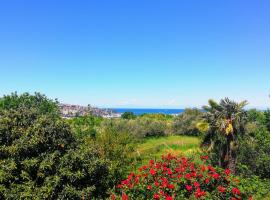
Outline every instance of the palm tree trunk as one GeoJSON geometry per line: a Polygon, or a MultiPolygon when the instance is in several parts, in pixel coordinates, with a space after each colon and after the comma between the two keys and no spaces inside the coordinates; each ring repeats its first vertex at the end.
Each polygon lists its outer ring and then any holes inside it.
{"type": "Polygon", "coordinates": [[[230,148],[229,158],[228,165],[228,169],[230,169],[231,173],[234,174],[235,174],[236,170],[236,166],[237,156],[235,151],[230,148]]]}

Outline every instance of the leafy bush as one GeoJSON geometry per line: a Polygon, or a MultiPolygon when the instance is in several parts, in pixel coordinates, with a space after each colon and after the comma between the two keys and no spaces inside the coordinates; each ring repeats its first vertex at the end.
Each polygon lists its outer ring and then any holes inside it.
{"type": "Polygon", "coordinates": [[[76,137],[81,138],[88,136],[95,137],[100,128],[102,120],[104,120],[100,117],[96,117],[91,115],[86,115],[88,116],[82,116],[73,118],[68,120],[73,132],[75,133],[76,137]]]}
{"type": "Polygon", "coordinates": [[[96,145],[99,151],[102,158],[108,160],[110,163],[110,175],[109,180],[112,187],[116,182],[122,179],[126,175],[129,168],[133,160],[134,149],[135,145],[133,137],[131,135],[124,132],[120,132],[113,122],[112,124],[104,126],[101,131],[97,134],[95,139],[93,141],[96,145]]]}
{"type": "Polygon", "coordinates": [[[238,173],[240,173],[248,177],[255,175],[259,176],[262,178],[270,178],[270,132],[264,127],[257,127],[254,131],[250,130],[250,131],[249,135],[244,138],[239,146],[238,167],[238,173]]]}
{"type": "Polygon", "coordinates": [[[173,119],[173,117],[174,116],[165,114],[159,113],[155,113],[157,114],[143,114],[138,117],[142,118],[146,119],[146,118],[150,119],[154,119],[164,121],[169,121],[173,119]]]}
{"type": "Polygon", "coordinates": [[[245,191],[246,193],[253,194],[253,199],[260,200],[268,200],[270,196],[270,180],[268,179],[261,179],[260,177],[256,176],[251,176],[253,177],[245,178],[241,178],[241,181],[239,187],[242,191],[245,191]]]}
{"type": "Polygon", "coordinates": [[[173,123],[173,131],[175,134],[186,135],[199,135],[200,133],[196,126],[199,121],[201,120],[202,112],[198,109],[185,109],[185,111],[178,116],[174,118],[173,123]]]}
{"type": "Polygon", "coordinates": [[[24,108],[24,110],[31,109],[35,109],[37,115],[38,114],[47,114],[59,116],[59,110],[58,103],[59,102],[48,99],[46,96],[39,93],[35,93],[34,95],[30,95],[29,93],[24,93],[21,95],[16,94],[18,93],[12,93],[11,95],[7,95],[1,98],[0,99],[0,110],[5,110],[20,109],[24,108]]]}
{"type": "Polygon", "coordinates": [[[208,156],[201,156],[202,162],[194,162],[194,160],[184,157],[178,158],[169,154],[166,156],[162,156],[162,161],[149,160],[149,165],[143,166],[139,168],[139,173],[130,173],[127,179],[123,180],[117,187],[119,191],[111,195],[111,199],[164,199],[168,200],[177,199],[215,199],[219,200],[226,199],[247,199],[251,196],[238,188],[239,184],[239,180],[232,176],[231,175],[228,169],[224,170],[219,168],[215,168],[202,161],[207,160],[208,156]]]}
{"type": "Polygon", "coordinates": [[[136,117],[136,115],[132,112],[124,112],[121,116],[121,118],[126,119],[135,119],[136,117]]]}
{"type": "Polygon", "coordinates": [[[74,137],[68,124],[57,115],[56,102],[52,101],[41,95],[37,94],[33,96],[26,94],[19,96],[12,94],[1,99],[0,118],[0,199],[80,199],[103,198],[107,195],[109,175],[109,162],[105,159],[101,159],[96,147],[92,146],[82,146],[74,137]]]}
{"type": "Polygon", "coordinates": [[[118,132],[122,133],[126,133],[130,135],[134,138],[139,139],[146,137],[155,136],[164,136],[170,134],[171,130],[171,124],[168,122],[164,120],[159,120],[146,117],[137,117],[139,118],[129,120],[119,119],[114,119],[106,120],[102,123],[101,127],[107,127],[114,126],[115,131],[118,132]]]}
{"type": "Polygon", "coordinates": [[[270,110],[269,109],[264,112],[265,118],[265,125],[270,133],[270,110]]]}

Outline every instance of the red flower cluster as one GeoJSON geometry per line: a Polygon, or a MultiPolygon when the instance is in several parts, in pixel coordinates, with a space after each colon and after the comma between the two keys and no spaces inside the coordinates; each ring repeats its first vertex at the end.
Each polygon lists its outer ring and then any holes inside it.
{"type": "Polygon", "coordinates": [[[201,161],[196,163],[190,159],[183,157],[178,158],[170,154],[162,157],[162,161],[156,162],[150,159],[149,165],[140,167],[138,174],[132,173],[117,186],[119,195],[114,195],[112,199],[120,199],[124,200],[131,199],[151,199],[162,200],[160,199],[172,200],[178,198],[190,198],[203,199],[212,195],[214,195],[219,199],[227,199],[227,198],[239,200],[240,199],[247,199],[245,194],[242,194],[240,190],[237,188],[237,184],[232,177],[228,169],[224,170],[207,165],[206,162],[209,156],[201,156],[201,161]]]}

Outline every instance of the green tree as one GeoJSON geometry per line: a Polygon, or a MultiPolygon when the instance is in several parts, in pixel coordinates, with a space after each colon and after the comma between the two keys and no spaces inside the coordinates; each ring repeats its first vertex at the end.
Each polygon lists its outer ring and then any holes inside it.
{"type": "Polygon", "coordinates": [[[197,127],[197,123],[201,120],[202,114],[202,112],[198,109],[194,108],[196,109],[185,109],[185,111],[173,119],[173,131],[175,134],[188,135],[198,135],[200,132],[197,127]]]}
{"type": "Polygon", "coordinates": [[[87,136],[95,137],[100,128],[102,120],[104,120],[100,117],[96,117],[92,115],[88,115],[86,116],[82,116],[73,118],[68,120],[69,123],[73,131],[79,139],[80,138],[87,136]]]}
{"type": "Polygon", "coordinates": [[[136,117],[136,115],[132,112],[124,112],[121,116],[121,118],[126,119],[135,119],[136,117]]]}
{"type": "MultiPolygon", "coordinates": [[[[99,150],[101,157],[105,159],[110,161],[110,178],[109,176],[110,185],[112,186],[119,182],[126,175],[128,170],[131,164],[134,159],[134,155],[135,145],[133,136],[124,129],[117,124],[114,119],[110,119],[104,122],[101,130],[96,136],[94,140],[99,150]]],[[[121,121],[125,121],[122,118],[121,121]]]]}
{"type": "Polygon", "coordinates": [[[266,119],[265,112],[254,109],[251,109],[247,111],[247,118],[248,122],[254,122],[259,125],[264,125],[266,123],[266,119]]]}
{"type": "Polygon", "coordinates": [[[19,95],[15,92],[10,95],[6,95],[1,98],[0,99],[0,110],[24,109],[26,110],[29,109],[35,109],[36,113],[41,115],[44,114],[48,114],[58,116],[59,114],[58,100],[51,100],[49,99],[44,95],[36,92],[33,96],[28,93],[24,93],[20,95],[19,95]]]}
{"type": "Polygon", "coordinates": [[[257,127],[257,128],[250,131],[248,135],[245,135],[244,139],[242,140],[241,141],[241,145],[239,145],[238,164],[238,171],[243,175],[249,177],[253,177],[251,176],[255,175],[259,176],[264,179],[266,178],[270,179],[270,133],[265,127],[261,126],[262,127],[257,127]]]}
{"type": "Polygon", "coordinates": [[[57,114],[57,102],[49,100],[44,96],[39,94],[32,96],[28,94],[24,94],[20,96],[16,94],[11,94],[13,95],[1,97],[0,119],[0,199],[83,199],[102,198],[106,196],[108,187],[107,180],[109,170],[107,160],[101,159],[99,153],[94,145],[84,145],[75,139],[68,124],[57,114]]]}
{"type": "Polygon", "coordinates": [[[245,133],[245,126],[247,119],[247,112],[243,109],[247,102],[243,101],[239,103],[232,101],[227,98],[221,100],[219,104],[213,100],[209,100],[209,106],[203,106],[204,110],[206,111],[203,116],[204,121],[209,124],[209,128],[203,139],[202,145],[208,146],[208,149],[217,160],[219,165],[224,168],[228,168],[234,173],[235,173],[237,157],[237,151],[239,146],[239,142],[242,138],[245,133]]]}
{"type": "Polygon", "coordinates": [[[264,112],[265,118],[265,124],[269,132],[270,130],[270,109],[269,109],[264,112]]]}

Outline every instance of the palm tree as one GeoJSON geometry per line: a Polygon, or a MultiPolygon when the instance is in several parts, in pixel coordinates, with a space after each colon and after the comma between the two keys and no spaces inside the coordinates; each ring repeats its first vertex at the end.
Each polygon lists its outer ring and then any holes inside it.
{"type": "Polygon", "coordinates": [[[245,133],[244,127],[245,127],[247,116],[246,111],[243,109],[247,104],[246,100],[239,103],[234,102],[227,98],[221,100],[219,104],[213,100],[209,100],[209,105],[203,107],[205,111],[204,116],[203,114],[204,123],[207,124],[208,129],[203,139],[202,145],[208,147],[208,151],[212,152],[218,159],[218,163],[221,167],[230,169],[232,173],[236,173],[235,172],[237,157],[237,152],[239,141],[245,133]]]}

